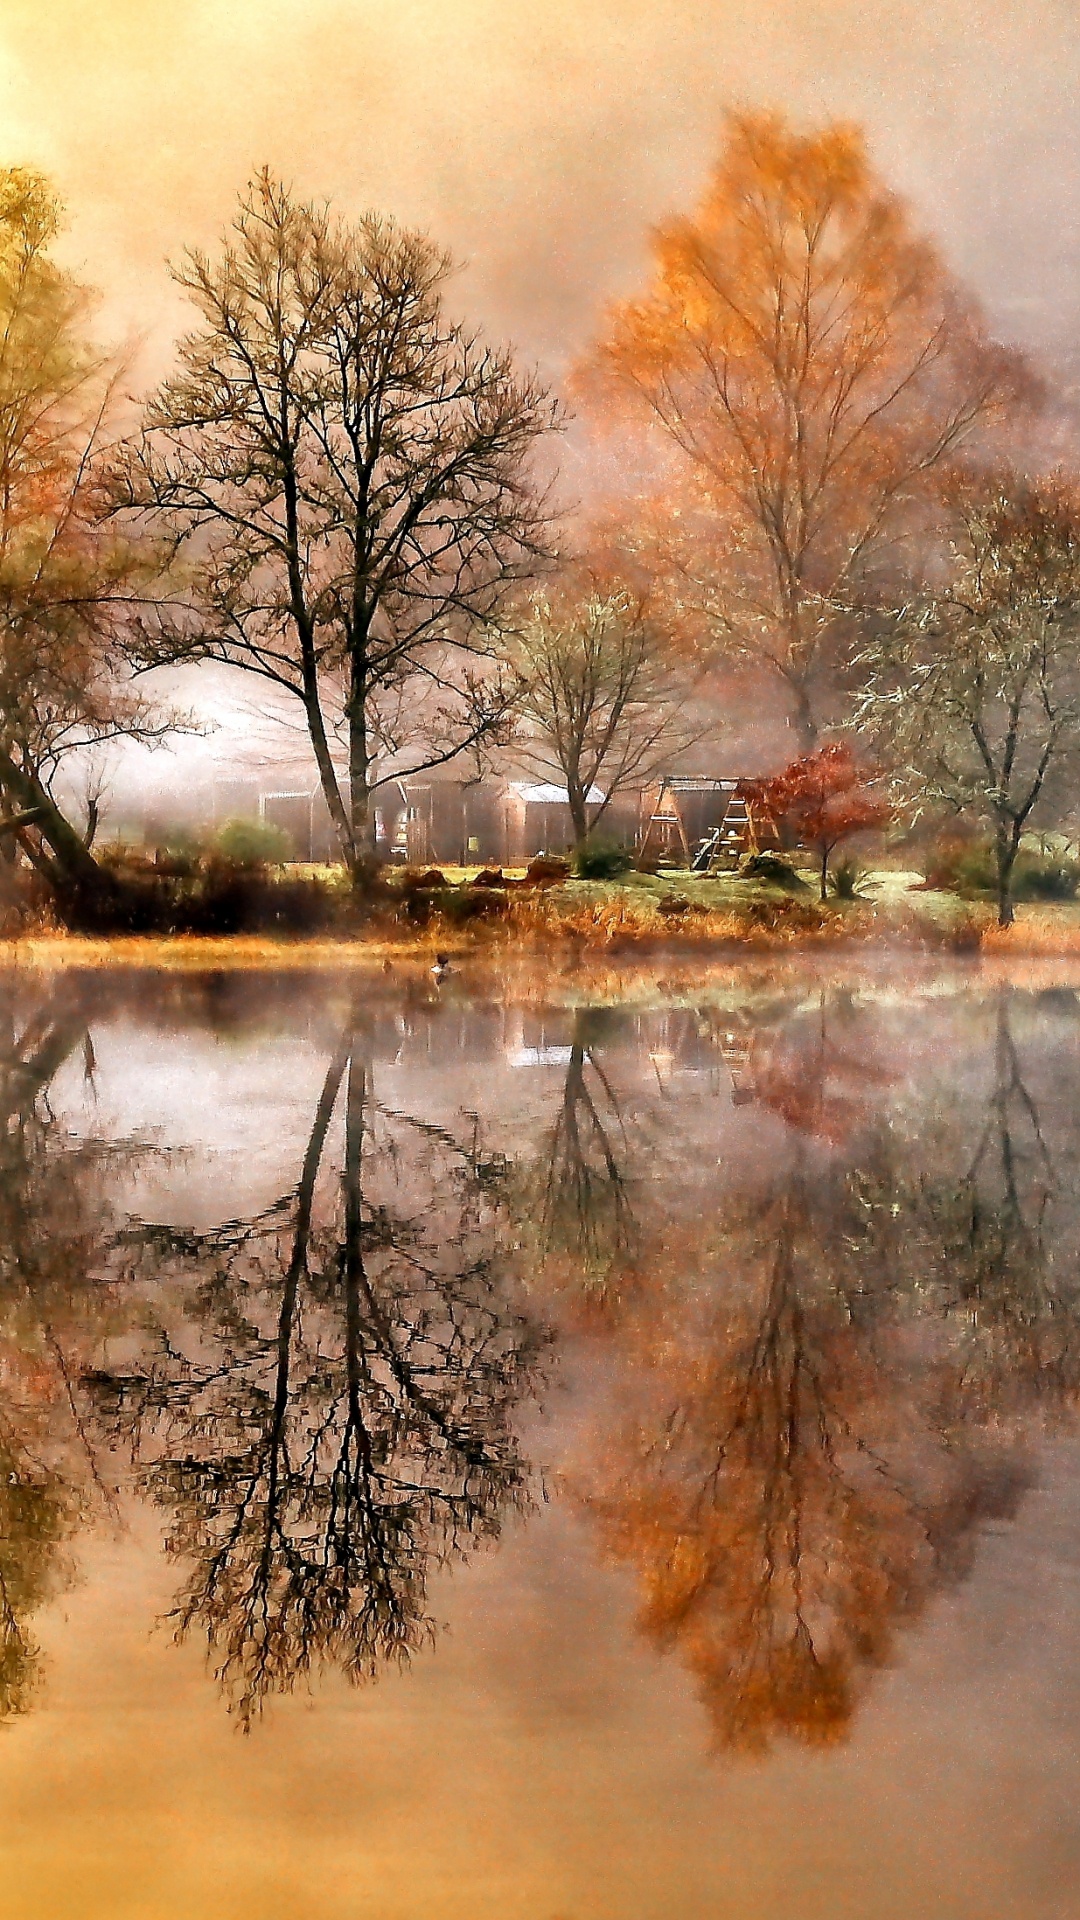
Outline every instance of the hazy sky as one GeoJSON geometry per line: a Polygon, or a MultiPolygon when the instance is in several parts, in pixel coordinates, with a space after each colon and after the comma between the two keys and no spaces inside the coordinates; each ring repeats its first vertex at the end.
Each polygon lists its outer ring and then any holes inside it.
{"type": "MultiPolygon", "coordinates": [[[[0,0],[0,162],[32,162],[51,172],[71,210],[65,258],[101,291],[104,334],[143,340],[129,384],[144,387],[162,372],[185,313],[164,265],[187,242],[213,244],[250,169],[265,161],[306,192],[335,199],[345,210],[374,205],[429,229],[463,261],[459,306],[556,378],[596,333],[605,301],[641,281],[651,224],[695,201],[717,148],[726,104],[775,104],[808,121],[843,116],[864,123],[882,173],[910,196],[958,270],[974,281],[1002,334],[1080,351],[1080,0],[655,0],[0,0]]],[[[258,757],[248,705],[266,706],[265,686],[201,671],[180,702],[214,714],[216,731],[159,756],[125,755],[126,779],[172,789],[175,765],[231,764],[239,740],[258,757]]],[[[562,449],[571,494],[579,481],[574,432],[562,449]]]]}
{"type": "Polygon", "coordinates": [[[246,172],[264,159],[300,186],[355,208],[372,203],[429,228],[468,264],[459,295],[466,309],[555,372],[592,334],[604,299],[633,285],[641,271],[649,223],[694,199],[715,148],[725,102],[773,102],[812,119],[840,115],[864,122],[882,171],[911,196],[958,268],[974,279],[1001,331],[1068,344],[1080,328],[1080,0],[599,0],[0,0],[0,160],[37,162],[53,173],[72,211],[66,254],[102,291],[110,331],[142,330],[158,362],[179,318],[163,264],[186,240],[212,241],[246,172]]]}

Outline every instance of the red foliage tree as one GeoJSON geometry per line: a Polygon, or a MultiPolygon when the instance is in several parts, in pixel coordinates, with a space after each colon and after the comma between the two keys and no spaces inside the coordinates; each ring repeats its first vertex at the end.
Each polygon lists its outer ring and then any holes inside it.
{"type": "Polygon", "coordinates": [[[829,861],[837,846],[856,833],[885,825],[892,812],[886,800],[870,788],[868,774],[846,743],[830,743],[797,760],[780,773],[760,783],[759,797],[765,811],[804,846],[813,850],[820,860],[820,898],[826,899],[829,861]]]}

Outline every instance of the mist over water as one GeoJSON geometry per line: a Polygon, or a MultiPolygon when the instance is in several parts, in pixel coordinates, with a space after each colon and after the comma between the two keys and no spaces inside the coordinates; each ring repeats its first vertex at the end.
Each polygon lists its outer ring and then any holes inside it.
{"type": "Polygon", "coordinates": [[[3,980],[0,1533],[3,1879],[12,1914],[162,1914],[589,1915],[909,1913],[913,1883],[924,1915],[1064,1915],[1077,1852],[1075,1411],[1080,1372],[1076,988],[995,985],[972,972],[828,979],[794,964],[611,991],[582,979],[427,983],[310,976],[8,976],[3,980]]]}

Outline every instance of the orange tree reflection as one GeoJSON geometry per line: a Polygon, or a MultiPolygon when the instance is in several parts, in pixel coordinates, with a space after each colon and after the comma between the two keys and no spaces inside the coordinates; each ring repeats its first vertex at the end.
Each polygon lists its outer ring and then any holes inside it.
{"type": "Polygon", "coordinates": [[[566,1484],[599,1526],[608,1554],[639,1572],[642,1628],[692,1670],[720,1744],[763,1748],[779,1733],[820,1744],[843,1736],[867,1674],[888,1656],[898,1624],[917,1615],[933,1592],[968,1567],[979,1522],[1011,1511],[1032,1470],[1027,1439],[1033,1402],[1071,1402],[1078,1312],[1077,1267],[1055,1219],[1058,1261],[1047,1264],[1047,1233],[1054,1194],[1037,1106],[1025,1082],[1004,999],[989,1010],[991,1073],[934,1128],[926,1110],[904,1130],[885,1106],[886,1066],[874,1057],[871,1023],[846,1001],[825,997],[762,1029],[753,1074],[759,1100],[782,1121],[740,1184],[726,1175],[708,1206],[678,1210],[651,1195],[660,1228],[643,1254],[651,1286],[634,1288],[604,1329],[611,1390],[566,1470],[566,1484]]]}
{"type": "Polygon", "coordinates": [[[40,1658],[30,1623],[34,1615],[73,1575],[66,1549],[79,1524],[111,1506],[112,1498],[81,1380],[96,1343],[119,1316],[118,1298],[105,1273],[117,1235],[117,1181],[136,1155],[132,1146],[73,1135],[58,1116],[50,1096],[56,1076],[71,1062],[91,1079],[95,1066],[85,996],[76,981],[63,977],[49,990],[28,990],[10,974],[0,979],[0,1720],[27,1707],[33,1692],[40,1658]]]}

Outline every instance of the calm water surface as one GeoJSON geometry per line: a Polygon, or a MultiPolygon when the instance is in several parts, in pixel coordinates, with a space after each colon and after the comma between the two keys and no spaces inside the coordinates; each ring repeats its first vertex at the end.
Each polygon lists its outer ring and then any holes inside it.
{"type": "Polygon", "coordinates": [[[0,980],[0,1914],[7,1920],[1075,1920],[1080,1909],[1080,1000],[1073,989],[1000,988],[959,972],[910,987],[761,973],[614,1008],[575,992],[265,978],[0,980]]]}

